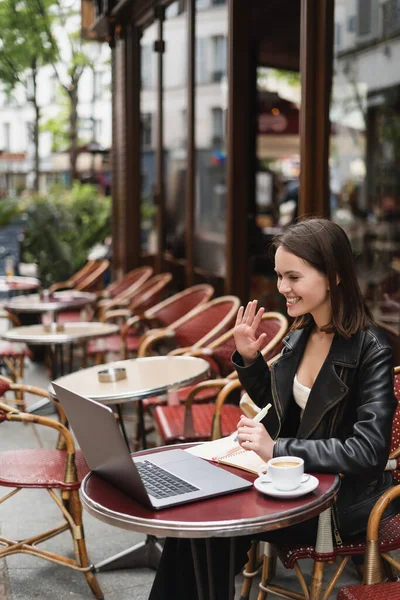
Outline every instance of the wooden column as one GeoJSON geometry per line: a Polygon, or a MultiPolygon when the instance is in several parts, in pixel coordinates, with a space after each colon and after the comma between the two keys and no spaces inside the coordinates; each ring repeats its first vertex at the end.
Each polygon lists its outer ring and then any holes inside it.
{"type": "Polygon", "coordinates": [[[299,208],[299,215],[318,215],[329,216],[329,149],[330,129],[329,112],[332,81],[334,14],[334,0],[301,0],[301,36],[300,59],[301,84],[300,137],[301,170],[300,181],[299,208]]]}
{"type": "Polygon", "coordinates": [[[156,150],[156,176],[155,193],[154,197],[156,208],[157,251],[155,268],[157,272],[161,272],[164,252],[165,224],[165,192],[164,169],[164,106],[163,101],[164,97],[163,68],[163,60],[165,48],[163,37],[164,7],[158,6],[155,10],[155,16],[158,21],[158,38],[154,44],[154,51],[157,52],[157,127],[156,150]]]}
{"type": "Polygon", "coordinates": [[[253,93],[252,89],[254,78],[251,71],[257,67],[250,62],[252,53],[249,32],[249,2],[229,0],[228,5],[229,34],[228,41],[228,85],[227,146],[227,205],[226,242],[226,269],[225,292],[238,295],[243,302],[247,300],[248,288],[248,205],[254,174],[251,168],[251,155],[256,150],[252,146],[253,134],[252,130],[253,93]]]}
{"type": "Polygon", "coordinates": [[[124,28],[117,27],[115,45],[113,52],[113,128],[112,183],[113,211],[112,210],[113,260],[114,271],[117,277],[140,264],[140,190],[141,186],[140,151],[140,37],[138,29],[131,24],[127,24],[124,28]]]}
{"type": "Polygon", "coordinates": [[[187,120],[188,131],[187,142],[186,194],[185,237],[186,262],[185,263],[186,286],[193,285],[194,265],[194,253],[195,201],[196,203],[195,190],[196,158],[195,135],[195,72],[195,42],[196,20],[196,9],[195,0],[187,0],[187,46],[188,66],[187,75],[188,75],[187,120]]]}

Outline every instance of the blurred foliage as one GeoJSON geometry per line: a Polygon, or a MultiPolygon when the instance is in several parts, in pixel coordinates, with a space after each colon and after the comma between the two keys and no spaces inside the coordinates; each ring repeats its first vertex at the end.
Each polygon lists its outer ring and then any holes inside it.
{"type": "Polygon", "coordinates": [[[86,261],[90,249],[97,243],[102,243],[105,237],[111,234],[111,197],[100,196],[95,186],[75,182],[72,189],[54,187],[46,196],[38,195],[25,200],[24,210],[27,215],[27,220],[21,252],[23,262],[34,262],[38,264],[39,276],[44,286],[48,286],[55,281],[62,281],[66,279],[83,266],[86,261]]]}
{"type": "Polygon", "coordinates": [[[48,37],[47,33],[51,28],[52,23],[49,9],[54,4],[54,0],[40,0],[38,7],[38,0],[1,0],[0,5],[0,79],[3,83],[7,92],[10,93],[19,82],[26,88],[29,96],[31,92],[30,78],[33,71],[44,65],[52,63],[57,60],[58,54],[57,46],[48,37]]]}
{"type": "Polygon", "coordinates": [[[0,200],[0,227],[4,227],[10,224],[16,217],[20,216],[21,212],[21,208],[16,200],[12,199],[5,198],[0,200]]]}

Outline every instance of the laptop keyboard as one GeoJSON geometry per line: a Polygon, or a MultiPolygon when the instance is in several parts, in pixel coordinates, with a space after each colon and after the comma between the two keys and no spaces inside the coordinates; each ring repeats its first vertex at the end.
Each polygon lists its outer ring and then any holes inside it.
{"type": "Polygon", "coordinates": [[[135,463],[147,492],[156,498],[161,499],[179,495],[199,490],[200,489],[190,484],[184,480],[174,475],[148,460],[136,462],[135,463]]]}

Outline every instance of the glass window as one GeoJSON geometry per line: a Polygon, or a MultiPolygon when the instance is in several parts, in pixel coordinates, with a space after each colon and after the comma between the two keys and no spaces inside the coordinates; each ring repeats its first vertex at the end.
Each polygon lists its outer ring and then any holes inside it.
{"type": "Polygon", "coordinates": [[[220,81],[226,72],[227,60],[227,37],[219,35],[212,38],[213,57],[212,68],[212,81],[220,81]]]}
{"type": "Polygon", "coordinates": [[[165,210],[166,230],[165,249],[176,259],[185,258],[185,237],[186,191],[187,147],[187,126],[184,122],[187,109],[187,19],[186,13],[181,13],[181,4],[177,1],[169,6],[164,24],[165,51],[164,56],[164,161],[165,183],[165,210]]]}
{"type": "MultiPolygon", "coordinates": [[[[387,317],[384,312],[385,294],[391,294],[399,291],[400,252],[400,179],[398,175],[400,160],[400,74],[396,53],[399,43],[400,32],[387,39],[388,14],[394,27],[396,21],[398,2],[389,1],[378,5],[374,0],[361,0],[357,5],[358,36],[348,37],[345,51],[335,55],[331,110],[330,171],[331,193],[330,198],[331,218],[344,227],[349,236],[357,263],[360,286],[376,317],[383,319],[387,317]],[[359,43],[360,34],[366,35],[375,30],[376,37],[385,43],[370,45],[367,52],[359,43]],[[374,22],[381,24],[381,28],[375,27],[374,22]]],[[[335,17],[337,23],[345,23],[348,16],[354,14],[353,1],[336,2],[335,17]]],[[[397,309],[397,320],[400,327],[400,317],[397,309]]]]}
{"type": "Polygon", "coordinates": [[[195,124],[196,156],[196,195],[194,245],[194,258],[195,266],[223,277],[225,272],[226,214],[226,156],[225,117],[227,105],[227,48],[228,14],[227,7],[216,10],[209,6],[210,19],[197,18],[196,37],[197,60],[196,87],[196,120],[195,124]]]}
{"type": "Polygon", "coordinates": [[[11,126],[10,123],[3,123],[3,138],[2,143],[1,145],[3,150],[10,150],[10,130],[11,126]]]}
{"type": "Polygon", "coordinates": [[[154,23],[144,30],[141,37],[141,88],[140,101],[141,135],[141,251],[150,254],[155,254],[157,249],[156,244],[155,219],[154,191],[156,179],[155,145],[153,131],[153,117],[156,113],[157,103],[155,85],[155,54],[152,49],[157,38],[157,25],[154,23]]]}

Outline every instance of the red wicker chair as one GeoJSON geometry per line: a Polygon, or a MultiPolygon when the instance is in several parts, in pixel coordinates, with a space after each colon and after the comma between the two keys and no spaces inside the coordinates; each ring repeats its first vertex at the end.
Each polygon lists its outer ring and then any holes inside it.
{"type": "Polygon", "coordinates": [[[96,291],[103,287],[102,282],[103,275],[109,266],[109,261],[105,259],[100,261],[88,261],[83,268],[73,275],[67,280],[63,282],[57,282],[50,286],[49,291],[50,293],[62,289],[74,289],[80,291],[87,291],[89,292],[96,291]]]}
{"type": "MultiPolygon", "coordinates": [[[[119,302],[123,303],[126,299],[130,299],[152,275],[152,267],[141,267],[131,271],[125,275],[119,280],[109,285],[106,289],[102,290],[98,293],[99,299],[94,309],[90,308],[91,316],[96,315],[101,316],[112,306],[114,302],[119,302]]],[[[81,320],[81,311],[63,311],[58,314],[57,321],[61,323],[70,322],[76,322],[81,320]]]]}
{"type": "MultiPolygon", "coordinates": [[[[12,450],[0,453],[0,486],[15,488],[0,498],[0,504],[24,489],[32,488],[46,490],[60,510],[64,519],[61,524],[47,531],[35,534],[22,541],[17,541],[0,536],[0,559],[20,553],[38,557],[73,569],[83,573],[94,595],[99,599],[103,598],[102,592],[92,571],[92,567],[88,559],[82,523],[82,510],[79,494],[79,489],[82,479],[90,471],[80,451],[75,452],[72,436],[66,427],[53,419],[22,413],[4,403],[0,403],[0,424],[5,421],[12,423],[33,423],[51,428],[59,432],[65,442],[66,450],[41,448],[12,450]],[[38,548],[38,544],[56,536],[68,529],[72,536],[75,555],[74,559],[38,548]]],[[[0,394],[3,390],[3,381],[0,381],[0,394]]]]}
{"type": "MultiPolygon", "coordinates": [[[[313,572],[310,584],[310,596],[316,600],[327,600],[347,563],[351,556],[367,554],[372,551],[365,538],[355,539],[349,541],[343,540],[341,544],[334,545],[332,541],[331,522],[331,511],[329,509],[320,515],[318,538],[316,546],[302,544],[300,540],[298,544],[291,546],[280,546],[276,547],[277,554],[284,566],[290,569],[295,569],[302,590],[308,594],[308,588],[298,562],[300,559],[311,558],[314,562],[313,572]],[[338,565],[332,578],[324,592],[322,592],[322,577],[325,563],[338,561],[338,565]]],[[[378,536],[372,537],[370,523],[368,526],[369,538],[375,541],[372,546],[374,554],[371,563],[377,571],[380,564],[379,555],[392,564],[393,560],[387,553],[400,548],[400,515],[384,521],[379,528],[379,543],[378,536]]],[[[287,590],[271,583],[275,558],[269,549],[264,557],[263,575],[257,600],[264,600],[268,590],[278,592],[283,598],[294,598],[287,590]]],[[[392,445],[398,447],[399,431],[399,410],[395,414],[392,433],[392,445]]],[[[396,397],[400,402],[400,367],[395,367],[394,390],[396,397]]],[[[375,583],[381,580],[375,575],[368,578],[368,583],[375,583]]],[[[254,563],[246,565],[246,572],[254,572],[254,563]]],[[[400,486],[395,487],[382,497],[389,498],[392,490],[399,489],[400,496],[400,486]]],[[[309,597],[305,594],[296,596],[300,599],[309,597]]],[[[381,501],[381,499],[371,513],[370,522],[373,513],[381,501]]],[[[391,468],[390,459],[386,469],[391,468]]],[[[242,590],[242,598],[249,598],[244,594],[242,590]]],[[[391,457],[400,453],[392,452],[391,457]]],[[[400,571],[400,563],[395,565],[400,571]]]]}
{"type": "Polygon", "coordinates": [[[173,348],[177,349],[176,354],[182,354],[210,343],[231,328],[241,301],[235,296],[223,296],[212,300],[193,310],[164,330],[145,337],[138,350],[138,356],[142,357],[160,353],[165,354],[173,348]]]}
{"type": "MultiPolygon", "coordinates": [[[[382,583],[382,564],[380,560],[380,555],[384,558],[391,569],[394,568],[399,574],[400,570],[400,562],[383,551],[383,544],[382,537],[384,526],[380,521],[383,514],[389,503],[395,498],[400,497],[400,484],[384,493],[378,501],[371,512],[367,530],[367,536],[363,581],[363,585],[355,586],[347,586],[341,589],[336,600],[400,600],[400,582],[386,582],[382,583]]],[[[395,521],[392,525],[391,538],[397,538],[396,550],[400,545],[400,519],[396,517],[390,521],[395,521]],[[396,527],[392,527],[395,523],[396,527]]]]}
{"type": "MultiPolygon", "coordinates": [[[[235,430],[242,411],[237,405],[227,404],[222,408],[226,397],[234,391],[241,388],[236,372],[232,370],[231,356],[235,348],[233,329],[207,346],[203,348],[190,352],[191,355],[200,356],[210,361],[215,372],[226,378],[199,383],[195,387],[183,390],[177,392],[179,400],[184,401],[185,405],[163,406],[157,406],[154,412],[154,416],[159,434],[164,444],[171,444],[186,441],[204,441],[227,436],[235,430]],[[215,405],[214,400],[220,390],[226,390],[219,394],[215,405]]],[[[267,334],[262,354],[268,360],[278,353],[280,349],[281,341],[286,333],[288,325],[286,317],[278,313],[273,312],[264,314],[257,332],[267,334]]]]}
{"type": "Polygon", "coordinates": [[[188,288],[168,298],[145,311],[143,315],[136,315],[127,319],[121,328],[120,335],[111,336],[106,339],[106,351],[100,349],[95,339],[88,345],[88,355],[96,355],[96,362],[106,362],[106,352],[119,353],[122,360],[136,355],[139,347],[145,336],[156,328],[164,329],[173,325],[178,320],[195,308],[207,302],[212,296],[214,292],[213,287],[207,284],[200,284],[188,288]]]}

